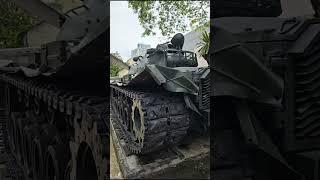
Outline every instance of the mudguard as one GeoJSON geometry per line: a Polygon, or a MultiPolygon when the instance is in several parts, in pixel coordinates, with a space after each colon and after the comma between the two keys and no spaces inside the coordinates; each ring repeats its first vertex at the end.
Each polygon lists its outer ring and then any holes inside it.
{"type": "Polygon", "coordinates": [[[188,68],[184,67],[183,69],[175,68],[170,68],[162,66],[156,65],[148,65],[147,64],[146,69],[157,83],[158,85],[162,85],[166,90],[173,92],[181,92],[196,95],[198,95],[199,87],[199,86],[195,84],[192,80],[192,72],[193,72],[198,69],[196,68],[190,67],[188,68]]]}
{"type": "Polygon", "coordinates": [[[213,33],[215,37],[220,37],[216,39],[217,46],[213,52],[213,57],[212,66],[214,77],[214,84],[213,88],[214,96],[231,96],[263,102],[269,104],[279,104],[282,98],[284,87],[284,83],[282,79],[265,67],[265,65],[261,62],[257,56],[240,43],[237,40],[231,33],[219,28],[214,28],[213,33]]]}
{"type": "MultiPolygon", "coordinates": [[[[257,152],[261,152],[259,163],[264,162],[262,157],[271,157],[273,163],[282,166],[281,170],[288,178],[288,174],[298,179],[319,179],[318,166],[311,163],[318,161],[318,156],[314,151],[319,148],[319,138],[307,136],[312,133],[319,133],[316,125],[318,108],[317,99],[320,95],[315,91],[311,91],[319,86],[318,82],[319,38],[319,19],[310,19],[303,17],[287,19],[274,18],[274,20],[261,18],[239,18],[232,22],[227,19],[216,20],[213,30],[215,44],[214,48],[211,68],[214,76],[213,97],[227,103],[226,107],[234,105],[236,114],[232,121],[235,127],[221,127],[220,132],[231,131],[242,135],[246,141],[245,146],[249,145],[257,152]],[[270,104],[276,109],[265,109],[261,105],[270,104]],[[303,114],[309,109],[309,117],[303,114]],[[311,113],[310,106],[317,110],[311,113]]],[[[224,117],[214,119],[216,125],[225,121],[224,117]]],[[[274,176],[280,176],[276,172],[274,176]]]]}
{"type": "Polygon", "coordinates": [[[118,80],[111,82],[120,86],[134,86],[134,85],[151,87],[155,85],[158,85],[163,87],[167,90],[171,92],[186,93],[186,94],[197,95],[199,94],[200,84],[196,84],[194,80],[196,78],[202,77],[198,74],[208,74],[211,70],[207,67],[202,68],[196,67],[181,67],[171,68],[159,65],[152,64],[150,65],[146,65],[142,71],[136,75],[132,77],[126,76],[118,80]]]}

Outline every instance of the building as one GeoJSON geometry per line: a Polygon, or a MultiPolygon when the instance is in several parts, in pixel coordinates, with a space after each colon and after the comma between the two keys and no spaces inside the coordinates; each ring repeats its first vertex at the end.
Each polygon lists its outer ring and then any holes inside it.
{"type": "Polygon", "coordinates": [[[151,48],[151,46],[149,45],[144,44],[140,43],[138,43],[137,48],[131,51],[131,58],[139,56],[144,56],[146,53],[147,49],[151,48]]]}
{"type": "Polygon", "coordinates": [[[40,22],[27,31],[23,33],[23,42],[24,46],[31,47],[39,47],[43,44],[57,40],[56,39],[57,34],[58,36],[59,31],[60,30],[56,27],[50,24],[48,24],[43,21],[40,22]]]}
{"type": "Polygon", "coordinates": [[[118,74],[119,77],[121,77],[126,74],[128,74],[129,66],[129,65],[124,62],[116,56],[112,54],[110,54],[110,65],[114,65],[118,66],[121,70],[122,69],[118,74]]]}
{"type": "MultiPolygon", "coordinates": [[[[193,52],[195,52],[197,56],[198,63],[198,67],[206,67],[208,66],[208,62],[198,53],[199,47],[199,45],[201,41],[201,32],[197,31],[192,31],[184,35],[184,44],[182,49],[185,50],[193,52]]],[[[205,29],[208,33],[210,31],[209,27],[205,29]]]]}
{"type": "Polygon", "coordinates": [[[133,58],[129,58],[131,59],[128,59],[126,63],[130,66],[136,63],[137,62],[133,61],[133,58]]]}
{"type": "MultiPolygon", "coordinates": [[[[56,40],[56,36],[58,35],[59,31],[59,29],[43,21],[42,21],[37,24],[27,31],[22,33],[24,45],[26,46],[33,47],[38,47],[42,44],[48,43],[56,40]]],[[[83,4],[82,3],[81,0],[41,0],[49,6],[62,13],[64,13],[68,10],[79,6],[83,4]]]]}
{"type": "Polygon", "coordinates": [[[110,64],[111,64],[115,65],[122,69],[129,69],[129,65],[124,62],[120,59],[119,58],[112,54],[110,54],[110,64]]]}
{"type": "Polygon", "coordinates": [[[109,53],[112,55],[123,61],[123,59],[120,54],[116,51],[115,53],[109,53]]]}

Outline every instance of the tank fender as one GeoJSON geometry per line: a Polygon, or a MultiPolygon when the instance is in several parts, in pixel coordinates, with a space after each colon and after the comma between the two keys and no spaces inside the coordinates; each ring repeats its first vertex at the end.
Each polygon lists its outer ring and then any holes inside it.
{"type": "Polygon", "coordinates": [[[213,87],[214,96],[230,96],[239,98],[250,99],[254,101],[261,102],[269,104],[278,105],[281,101],[284,91],[284,80],[266,67],[258,57],[239,42],[237,38],[230,33],[220,28],[215,28],[214,31],[215,40],[217,45],[213,51],[213,58],[211,68],[214,78],[213,87]]]}
{"type": "Polygon", "coordinates": [[[198,95],[199,89],[199,87],[193,82],[191,73],[189,72],[183,72],[177,69],[171,68],[166,67],[158,65],[148,65],[147,64],[146,69],[157,83],[157,84],[162,85],[167,90],[173,92],[181,92],[190,94],[194,95],[198,95]]]}

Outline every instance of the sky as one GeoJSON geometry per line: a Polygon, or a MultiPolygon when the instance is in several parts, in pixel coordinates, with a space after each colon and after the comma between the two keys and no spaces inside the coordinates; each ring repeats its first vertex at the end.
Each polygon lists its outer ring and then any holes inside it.
{"type": "MultiPolygon", "coordinates": [[[[132,9],[128,8],[128,1],[110,1],[110,53],[118,52],[123,58],[125,62],[130,58],[131,50],[135,49],[138,43],[148,44],[154,48],[157,44],[162,43],[168,41],[167,37],[161,36],[159,30],[156,36],[142,37],[143,29],[138,19],[138,15],[134,13],[132,9]]],[[[304,6],[307,0],[302,0],[298,2],[304,4],[302,5],[292,4],[289,11],[283,13],[286,15],[290,15],[300,11],[306,12],[310,12],[311,7],[304,6]],[[299,9],[295,9],[292,7],[299,7],[299,9]]],[[[282,0],[282,6],[289,6],[288,2],[286,2],[290,0],[282,0]]]]}
{"type": "Polygon", "coordinates": [[[141,37],[144,31],[138,19],[138,15],[134,13],[132,9],[128,7],[128,1],[110,1],[110,53],[114,53],[117,51],[126,62],[129,59],[131,54],[131,50],[135,49],[138,43],[149,44],[153,48],[155,48],[157,44],[166,42],[168,40],[167,37],[161,36],[159,30],[156,36],[141,37]]]}

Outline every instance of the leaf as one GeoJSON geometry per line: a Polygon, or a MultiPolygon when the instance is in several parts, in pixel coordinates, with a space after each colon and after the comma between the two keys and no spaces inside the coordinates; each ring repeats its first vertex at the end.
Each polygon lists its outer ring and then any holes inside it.
{"type": "Polygon", "coordinates": [[[116,65],[112,64],[111,63],[110,70],[110,77],[114,77],[118,75],[118,74],[122,69],[116,65]]]}
{"type": "Polygon", "coordinates": [[[16,6],[10,1],[4,0],[0,0],[1,5],[0,10],[0,47],[3,48],[11,48],[24,46],[21,39],[19,39],[19,34],[27,30],[31,27],[38,21],[36,18],[32,17],[27,14],[21,9],[16,6]]]}
{"type": "Polygon", "coordinates": [[[200,48],[198,52],[203,56],[207,54],[208,54],[210,45],[210,37],[208,32],[207,31],[203,31],[201,34],[201,41],[199,46],[197,47],[200,48]]]}
{"type": "Polygon", "coordinates": [[[209,9],[210,1],[169,1],[171,0],[163,1],[153,1],[149,0],[141,1],[134,1],[130,0],[128,3],[128,7],[133,9],[134,13],[138,14],[139,21],[144,29],[143,36],[153,35],[158,29],[163,36],[168,36],[175,32],[175,33],[179,32],[183,33],[190,28],[192,29],[196,29],[203,26],[207,22],[209,22],[209,9]]]}

